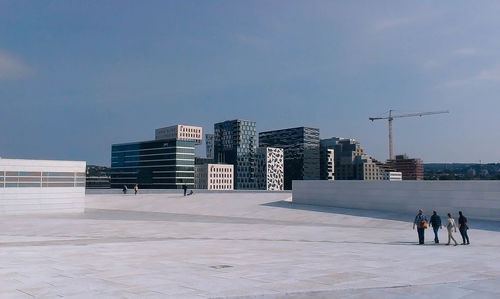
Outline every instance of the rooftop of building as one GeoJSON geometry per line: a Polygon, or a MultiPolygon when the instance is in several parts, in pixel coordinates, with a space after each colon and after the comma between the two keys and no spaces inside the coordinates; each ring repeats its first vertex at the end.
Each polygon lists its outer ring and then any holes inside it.
{"type": "Polygon", "coordinates": [[[263,298],[353,298],[448,297],[494,298],[500,296],[500,223],[470,221],[471,246],[445,246],[446,236],[444,230],[440,230],[441,244],[433,245],[431,231],[426,233],[426,246],[416,246],[417,234],[412,228],[413,215],[403,215],[372,211],[344,209],[292,204],[288,192],[253,192],[199,193],[184,198],[182,191],[161,193],[123,195],[117,194],[90,194],[86,196],[86,212],[82,214],[4,216],[0,217],[0,258],[1,262],[0,298],[58,297],[87,298],[194,298],[248,296],[263,298]]]}
{"type": "Polygon", "coordinates": [[[269,133],[278,132],[286,131],[299,130],[304,130],[306,129],[311,130],[315,130],[319,131],[319,128],[312,127],[306,126],[302,126],[298,127],[288,128],[281,129],[271,130],[259,132],[259,134],[269,133]]]}

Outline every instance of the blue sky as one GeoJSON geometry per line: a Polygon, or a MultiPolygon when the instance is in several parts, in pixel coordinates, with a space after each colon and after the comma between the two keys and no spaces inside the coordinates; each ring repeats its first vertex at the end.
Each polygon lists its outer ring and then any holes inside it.
{"type": "Polygon", "coordinates": [[[242,118],[256,121],[258,131],[304,126],[319,127],[322,138],[336,136],[357,138],[369,154],[380,160],[387,158],[387,125],[386,121],[370,122],[367,117],[380,115],[391,108],[401,113],[449,109],[452,113],[418,118],[402,118],[394,121],[394,153],[404,153],[430,162],[500,162],[499,114],[500,108],[500,3],[496,1],[127,1],[21,1],[0,1],[0,157],[86,160],[91,164],[110,165],[110,144],[153,139],[155,128],[180,123],[203,126],[205,132],[212,132],[214,122],[242,118]]]}

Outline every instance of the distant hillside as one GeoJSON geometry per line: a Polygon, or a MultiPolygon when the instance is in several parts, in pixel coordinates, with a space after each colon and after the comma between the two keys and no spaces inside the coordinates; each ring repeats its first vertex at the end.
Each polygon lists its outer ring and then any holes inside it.
{"type": "Polygon", "coordinates": [[[424,165],[424,179],[427,180],[500,180],[500,163],[490,163],[486,164],[472,163],[428,163],[424,165]]]}

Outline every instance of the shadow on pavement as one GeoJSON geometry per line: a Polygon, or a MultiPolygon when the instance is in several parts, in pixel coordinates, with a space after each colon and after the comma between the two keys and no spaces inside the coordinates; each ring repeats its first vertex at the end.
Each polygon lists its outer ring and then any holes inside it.
{"type": "MultiPolygon", "coordinates": [[[[413,222],[415,215],[406,214],[391,212],[360,209],[352,209],[315,205],[299,204],[287,201],[274,201],[276,202],[271,202],[261,205],[266,206],[283,208],[301,210],[337,214],[372,218],[408,222],[413,222]]],[[[476,229],[492,231],[500,231],[500,221],[493,221],[473,219],[469,218],[469,227],[472,229],[476,229]]],[[[441,211],[440,216],[444,224],[445,222],[445,213],[441,211]]],[[[430,218],[430,212],[426,217],[430,218]]],[[[455,217],[455,221],[458,222],[457,217],[455,217]]]]}

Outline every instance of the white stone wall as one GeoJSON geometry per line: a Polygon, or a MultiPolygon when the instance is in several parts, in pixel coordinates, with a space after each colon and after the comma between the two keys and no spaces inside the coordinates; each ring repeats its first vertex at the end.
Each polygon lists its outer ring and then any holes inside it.
{"type": "Polygon", "coordinates": [[[62,213],[66,212],[77,213],[84,212],[85,182],[86,162],[80,161],[27,160],[21,159],[0,159],[0,214],[54,213],[62,213]]]}
{"type": "Polygon", "coordinates": [[[500,181],[402,181],[398,182],[382,181],[335,181],[293,181],[293,202],[296,203],[337,207],[398,212],[408,214],[413,214],[421,207],[429,216],[432,210],[436,210],[439,214],[444,215],[449,212],[456,216],[459,210],[463,211],[465,215],[472,218],[500,221],[500,181]]]}

